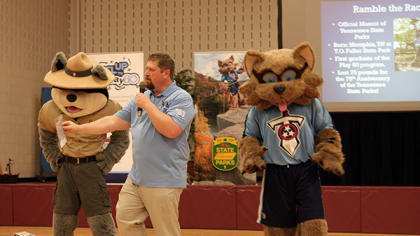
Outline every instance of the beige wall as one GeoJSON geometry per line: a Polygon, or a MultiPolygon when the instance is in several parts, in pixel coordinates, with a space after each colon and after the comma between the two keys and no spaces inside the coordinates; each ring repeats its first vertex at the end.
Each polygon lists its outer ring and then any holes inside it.
{"type": "Polygon", "coordinates": [[[39,174],[40,165],[39,144],[37,135],[37,114],[40,107],[41,91],[43,77],[49,69],[50,62],[55,52],[60,50],[69,52],[69,0],[0,0],[0,7],[0,110],[0,163],[4,170],[9,157],[15,160],[14,168],[21,173],[19,177],[33,177],[39,174]]]}
{"type": "Polygon", "coordinates": [[[282,0],[282,16],[283,38],[283,48],[293,48],[301,42],[308,41],[313,48],[316,56],[315,72],[321,74],[321,27],[320,4],[320,0],[282,0]]]}
{"type": "Polygon", "coordinates": [[[145,53],[145,57],[154,52],[167,52],[175,59],[177,71],[193,67],[192,52],[221,51],[230,51],[254,49],[267,50],[277,48],[278,43],[277,36],[277,0],[144,0],[140,1],[134,0],[105,1],[101,0],[71,0],[71,25],[70,50],[72,55],[81,50],[89,53],[106,52],[126,52],[141,51],[145,53]]]}

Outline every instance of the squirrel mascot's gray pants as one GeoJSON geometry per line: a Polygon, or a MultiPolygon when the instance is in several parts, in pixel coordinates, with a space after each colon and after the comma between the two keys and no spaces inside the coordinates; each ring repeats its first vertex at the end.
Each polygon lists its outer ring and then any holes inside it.
{"type": "Polygon", "coordinates": [[[94,236],[117,236],[114,221],[111,214],[111,200],[107,191],[104,177],[95,162],[90,162],[77,165],[69,163],[63,163],[58,172],[57,181],[57,185],[54,196],[54,215],[53,220],[54,236],[62,236],[73,235],[73,232],[77,225],[77,215],[81,206],[83,207],[89,225],[94,236]]]}
{"type": "Polygon", "coordinates": [[[52,169],[57,173],[57,182],[53,200],[54,209],[53,220],[53,226],[54,236],[62,236],[73,235],[73,231],[77,226],[77,215],[81,206],[83,207],[89,225],[94,236],[117,236],[116,229],[111,213],[111,201],[105,180],[105,175],[110,171],[112,167],[123,155],[129,144],[128,130],[112,132],[112,137],[107,149],[96,155],[95,159],[81,163],[73,163],[72,158],[63,156],[58,148],[57,141],[58,143],[57,135],[42,129],[39,129],[41,147],[43,148],[43,152],[52,169]]]}

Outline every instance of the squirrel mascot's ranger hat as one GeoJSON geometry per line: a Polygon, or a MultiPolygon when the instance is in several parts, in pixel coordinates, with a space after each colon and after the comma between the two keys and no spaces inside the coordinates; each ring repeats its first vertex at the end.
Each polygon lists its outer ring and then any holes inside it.
{"type": "Polygon", "coordinates": [[[94,235],[117,235],[111,212],[111,200],[106,188],[105,176],[122,157],[129,145],[128,130],[112,132],[109,143],[106,147],[106,134],[95,135],[77,134],[63,134],[61,125],[62,121],[70,120],[78,124],[82,124],[94,121],[102,117],[112,115],[121,108],[119,104],[109,98],[107,87],[114,81],[114,75],[103,66],[89,59],[85,53],[81,52],[68,59],[63,52],[58,52],[52,61],[51,70],[46,75],[44,81],[53,86],[51,91],[52,99],[43,105],[39,113],[38,122],[38,127],[40,138],[40,144],[46,160],[57,174],[57,182],[53,202],[54,206],[53,223],[54,235],[72,235],[77,225],[77,213],[82,205],[88,222],[94,235]]]}
{"type": "Polygon", "coordinates": [[[247,104],[253,105],[248,114],[245,124],[244,138],[240,140],[239,149],[243,160],[242,165],[242,171],[251,173],[260,170],[264,170],[263,184],[258,217],[258,222],[264,225],[265,235],[297,235],[320,236],[327,235],[327,224],[324,218],[324,213],[318,169],[319,165],[323,169],[338,175],[344,174],[343,166],[344,156],[342,152],[341,139],[338,131],[334,129],[330,115],[318,98],[320,94],[317,89],[324,81],[321,77],[313,73],[315,58],[312,48],[308,43],[302,43],[294,49],[282,49],[265,52],[253,51],[248,51],[244,58],[244,66],[250,79],[240,87],[240,92],[247,95],[247,104]]]}

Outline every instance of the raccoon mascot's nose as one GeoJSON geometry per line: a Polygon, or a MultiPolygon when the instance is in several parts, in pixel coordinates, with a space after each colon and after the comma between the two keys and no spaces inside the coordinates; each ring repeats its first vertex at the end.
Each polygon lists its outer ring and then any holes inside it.
{"type": "Polygon", "coordinates": [[[75,102],[77,100],[77,96],[73,94],[69,94],[68,96],[67,94],[67,100],[70,102],[75,102]]]}
{"type": "Polygon", "coordinates": [[[275,87],[274,86],[274,90],[277,94],[281,94],[285,91],[286,87],[283,85],[279,85],[275,87]]]}

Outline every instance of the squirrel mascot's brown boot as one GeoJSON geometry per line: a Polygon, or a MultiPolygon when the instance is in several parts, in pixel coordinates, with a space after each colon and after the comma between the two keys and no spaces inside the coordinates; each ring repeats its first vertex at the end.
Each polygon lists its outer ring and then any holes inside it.
{"type": "Polygon", "coordinates": [[[287,228],[277,227],[273,227],[264,225],[264,236],[295,236],[296,232],[296,227],[287,228]]]}
{"type": "Polygon", "coordinates": [[[314,220],[310,220],[299,223],[297,227],[296,236],[327,236],[328,234],[328,230],[327,223],[325,219],[312,219],[314,220]]]}
{"type": "Polygon", "coordinates": [[[53,235],[56,236],[71,236],[75,235],[73,233],[75,229],[77,226],[77,216],[75,215],[67,215],[53,213],[53,235]]]}
{"type": "Polygon", "coordinates": [[[116,228],[111,213],[106,213],[108,214],[94,216],[90,217],[87,218],[88,223],[94,236],[117,236],[116,228]]]}

